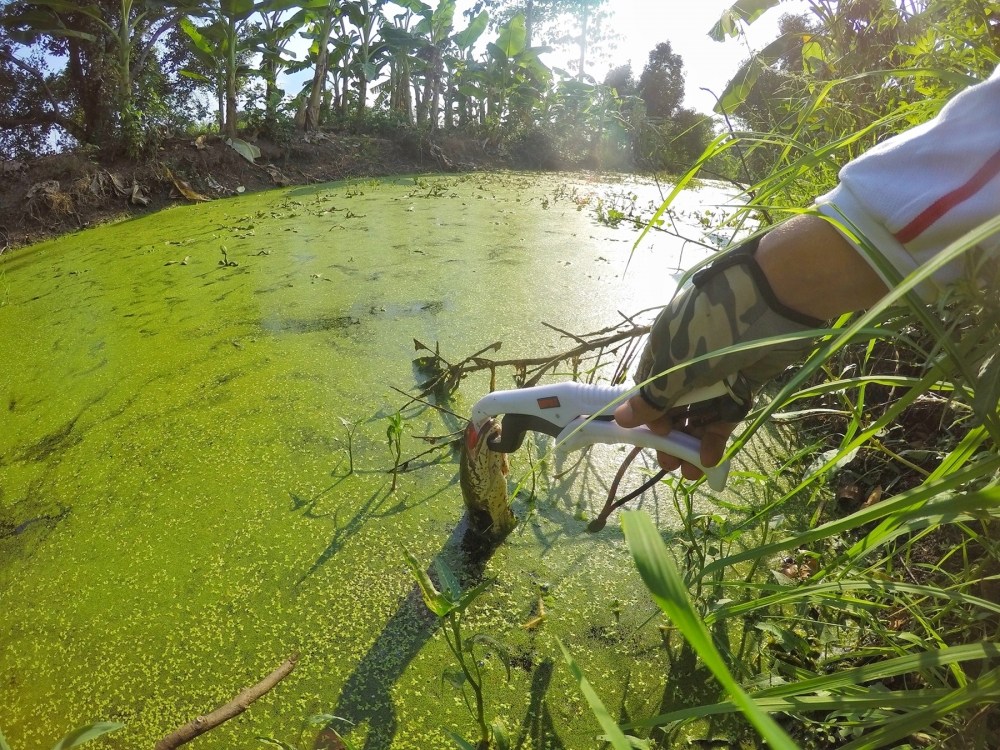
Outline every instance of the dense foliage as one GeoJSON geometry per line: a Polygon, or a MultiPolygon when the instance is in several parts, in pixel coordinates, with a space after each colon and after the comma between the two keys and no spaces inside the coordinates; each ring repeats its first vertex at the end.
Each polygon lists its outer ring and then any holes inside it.
{"type": "MultiPolygon", "coordinates": [[[[974,267],[977,243],[1000,230],[1000,216],[952,243],[869,311],[835,321],[806,365],[779,384],[737,441],[736,449],[772,417],[789,426],[796,451],[775,475],[745,476],[748,493],[763,492],[764,504],[747,503],[748,519],[736,521],[729,506],[712,513],[697,512],[686,487],[677,486],[677,508],[688,528],[676,562],[644,524],[626,518],[625,532],[644,580],[656,601],[724,688],[706,702],[682,698],[660,715],[631,722],[634,734],[654,733],[669,748],[692,731],[746,746],[764,736],[771,748],[995,747],[1000,733],[1000,608],[998,604],[1000,488],[997,346],[1000,342],[999,280],[959,285],[932,310],[911,293],[939,265],[968,255],[974,267]]],[[[835,184],[838,167],[886,137],[931,118],[955,92],[987,77],[1000,62],[1000,10],[995,3],[966,0],[813,0],[810,15],[782,19],[782,36],[744,63],[718,103],[736,129],[717,138],[679,185],[718,159],[737,157],[745,183],[745,206],[729,218],[730,225],[765,226],[805,207],[835,184]]],[[[719,21],[715,35],[735,34],[780,0],[740,0],[719,21]]]]}
{"type": "Polygon", "coordinates": [[[36,153],[53,145],[96,147],[109,154],[149,154],[161,137],[205,127],[207,113],[215,111],[215,127],[227,137],[250,133],[280,139],[292,131],[341,126],[385,129],[462,130],[492,144],[531,152],[536,162],[631,167],[633,153],[653,166],[687,163],[711,138],[708,119],[679,108],[676,98],[683,89],[682,61],[665,44],[665,59],[650,54],[650,83],[640,82],[640,92],[600,84],[588,75],[589,57],[607,39],[604,0],[539,0],[530,3],[486,1],[459,18],[455,0],[443,0],[434,7],[421,1],[338,0],[94,0],[82,4],[56,0],[16,0],[2,4],[0,30],[0,153],[12,158],[36,153]],[[549,50],[568,45],[577,49],[573,72],[550,68],[542,59],[549,50]],[[687,132],[682,146],[670,146],[678,130],[687,132]]]}

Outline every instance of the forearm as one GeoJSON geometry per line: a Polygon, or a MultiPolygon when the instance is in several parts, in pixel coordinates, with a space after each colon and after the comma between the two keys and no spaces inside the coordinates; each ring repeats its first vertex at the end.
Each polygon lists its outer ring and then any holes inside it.
{"type": "Polygon", "coordinates": [[[828,321],[841,314],[867,308],[883,297],[888,291],[885,284],[851,244],[825,219],[812,215],[799,215],[776,228],[762,238],[755,256],[774,293],[782,303],[802,314],[828,321]]]}

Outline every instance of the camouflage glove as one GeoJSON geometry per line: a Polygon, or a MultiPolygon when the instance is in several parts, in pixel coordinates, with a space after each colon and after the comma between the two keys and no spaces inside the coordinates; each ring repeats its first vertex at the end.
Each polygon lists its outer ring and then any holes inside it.
{"type": "MultiPolygon", "coordinates": [[[[637,383],[700,355],[739,343],[821,327],[825,322],[801,314],[783,305],[776,297],[754,257],[759,240],[753,240],[696,273],[691,285],[678,294],[660,314],[654,323],[636,373],[637,383]]],[[[813,339],[804,339],[711,358],[655,379],[640,389],[641,396],[656,409],[667,410],[680,395],[694,389],[724,382],[731,393],[700,406],[694,405],[690,412],[703,412],[698,422],[718,421],[735,422],[745,417],[751,406],[754,391],[789,365],[803,357],[813,346],[813,339]]]]}

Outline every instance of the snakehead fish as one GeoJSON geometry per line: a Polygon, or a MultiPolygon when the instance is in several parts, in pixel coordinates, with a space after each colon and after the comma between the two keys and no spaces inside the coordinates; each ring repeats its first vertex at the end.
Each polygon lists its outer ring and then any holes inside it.
{"type": "Polygon", "coordinates": [[[507,455],[490,449],[487,444],[489,437],[495,433],[499,434],[500,426],[496,420],[490,418],[479,430],[471,421],[466,426],[462,440],[460,462],[460,483],[465,504],[469,514],[471,524],[480,534],[496,539],[504,538],[515,525],[516,520],[509,506],[507,483],[508,466],[507,455]]]}

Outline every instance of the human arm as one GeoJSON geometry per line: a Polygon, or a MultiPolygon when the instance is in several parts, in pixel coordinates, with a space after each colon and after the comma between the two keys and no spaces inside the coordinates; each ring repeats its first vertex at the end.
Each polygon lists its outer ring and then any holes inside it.
{"type": "MultiPolygon", "coordinates": [[[[803,214],[790,220],[761,238],[753,257],[777,300],[792,311],[821,321],[872,305],[886,293],[887,287],[851,244],[826,220],[817,216],[803,214]]],[[[656,433],[667,434],[674,427],[668,415],[670,390],[652,396],[637,394],[616,409],[615,419],[622,427],[635,427],[645,423],[656,433]]],[[[688,430],[702,440],[701,458],[705,465],[717,465],[725,450],[726,442],[738,423],[734,421],[718,421],[688,430]]],[[[658,458],[661,467],[668,470],[680,468],[684,478],[695,479],[701,476],[700,469],[660,452],[658,458]]],[[[682,308],[691,304],[691,300],[685,299],[666,307],[656,323],[661,326],[674,316],[683,315],[682,308]]],[[[713,375],[733,375],[745,364],[731,359],[732,372],[725,361],[713,369],[713,375]]],[[[676,386],[678,396],[682,386],[676,386]]]]}
{"type": "MultiPolygon", "coordinates": [[[[656,321],[636,380],[655,379],[615,412],[616,421],[625,428],[645,424],[664,434],[674,426],[664,414],[683,392],[738,374],[736,399],[747,407],[754,390],[808,351],[812,344],[807,333],[809,318],[817,325],[838,315],[868,307],[880,299],[890,286],[935,258],[948,244],[997,216],[1000,201],[1000,113],[1000,65],[989,79],[955,95],[932,120],[881,142],[842,168],[836,189],[816,199],[817,215],[799,215],[761,238],[742,282],[705,284],[703,290],[688,289],[676,296],[656,321]],[[654,377],[681,363],[730,345],[778,335],[799,333],[801,341],[716,358],[659,378],[654,377]],[[712,323],[711,306],[699,302],[712,297],[739,299],[729,291],[749,279],[755,283],[747,286],[739,313],[712,323]],[[698,339],[699,347],[684,346],[684,342],[698,339]]],[[[983,240],[967,254],[939,267],[914,290],[927,302],[934,301],[963,278],[983,287],[995,286],[1000,260],[1000,233],[983,240]]],[[[719,462],[739,414],[703,427],[685,427],[685,431],[702,436],[702,460],[707,466],[719,462]]],[[[676,469],[678,460],[660,455],[663,468],[676,469]]],[[[690,465],[681,467],[683,475],[694,479],[701,473],[690,465]]],[[[738,275],[739,266],[715,276],[738,275]]]]}

